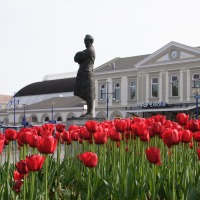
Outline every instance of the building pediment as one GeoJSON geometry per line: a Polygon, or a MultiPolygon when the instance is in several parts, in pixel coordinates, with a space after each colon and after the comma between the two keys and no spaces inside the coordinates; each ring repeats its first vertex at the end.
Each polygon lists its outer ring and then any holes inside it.
{"type": "Polygon", "coordinates": [[[197,48],[188,46],[175,42],[171,42],[169,43],[150,55],[135,65],[136,68],[152,66],[162,65],[185,62],[190,62],[198,60],[200,61],[200,48],[197,48]]]}

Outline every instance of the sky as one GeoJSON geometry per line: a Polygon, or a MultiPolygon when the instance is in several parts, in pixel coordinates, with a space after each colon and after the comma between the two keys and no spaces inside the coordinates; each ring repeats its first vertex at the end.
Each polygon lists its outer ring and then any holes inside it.
{"type": "Polygon", "coordinates": [[[43,77],[47,75],[71,72],[76,72],[78,69],[78,64],[74,62],[74,57],[75,53],[85,49],[84,42],[84,38],[86,34],[91,34],[94,38],[94,46],[96,53],[95,68],[117,57],[126,57],[135,56],[153,53],[167,44],[172,41],[194,47],[200,46],[200,26],[199,28],[200,19],[199,14],[200,0],[0,0],[0,67],[1,71],[0,80],[0,94],[11,95],[18,91],[29,84],[42,81],[43,77]]]}

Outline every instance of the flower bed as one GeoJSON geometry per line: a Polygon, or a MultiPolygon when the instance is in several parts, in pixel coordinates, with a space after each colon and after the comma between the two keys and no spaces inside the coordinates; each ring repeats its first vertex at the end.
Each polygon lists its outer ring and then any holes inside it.
{"type": "Polygon", "coordinates": [[[0,184],[0,199],[22,199],[27,200],[46,199],[115,199],[113,200],[130,199],[199,199],[200,195],[200,168],[199,164],[200,154],[200,149],[198,145],[200,141],[200,120],[189,120],[187,115],[181,113],[177,115],[177,122],[167,121],[165,116],[157,115],[146,119],[137,117],[130,119],[116,119],[112,121],[105,121],[100,123],[90,120],[86,122],[84,126],[71,125],[66,131],[65,125],[61,124],[54,125],[50,124],[45,124],[40,127],[22,128],[18,132],[12,129],[6,129],[4,134],[0,133],[0,153],[5,146],[6,152],[6,162],[1,163],[0,184]],[[19,157],[13,165],[10,161],[11,147],[17,140],[19,157]],[[64,151],[64,158],[61,158],[61,151],[64,151]]]}

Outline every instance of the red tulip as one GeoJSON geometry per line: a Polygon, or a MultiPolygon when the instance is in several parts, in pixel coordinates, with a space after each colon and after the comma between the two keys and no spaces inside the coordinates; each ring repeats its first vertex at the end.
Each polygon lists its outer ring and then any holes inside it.
{"type": "Polygon", "coordinates": [[[9,128],[5,130],[5,138],[8,140],[16,140],[17,138],[17,131],[13,129],[11,129],[9,128]]]}
{"type": "Polygon", "coordinates": [[[56,131],[59,132],[63,132],[64,131],[66,126],[63,124],[56,124],[56,131]]]}
{"type": "Polygon", "coordinates": [[[90,120],[85,122],[85,126],[88,131],[93,133],[97,131],[98,131],[98,122],[93,120],[90,120]]]}
{"type": "Polygon", "coordinates": [[[0,134],[0,153],[1,155],[4,145],[5,139],[5,135],[1,133],[0,134]]]}
{"type": "Polygon", "coordinates": [[[71,139],[69,131],[66,131],[66,130],[62,132],[61,137],[63,141],[71,141],[71,139]]]}
{"type": "Polygon", "coordinates": [[[164,144],[168,146],[169,149],[172,145],[175,145],[179,143],[181,138],[180,137],[178,131],[179,130],[174,129],[171,129],[164,131],[162,135],[162,137],[164,144]]]}
{"type": "Polygon", "coordinates": [[[23,181],[21,180],[17,180],[19,181],[16,181],[13,187],[13,190],[17,193],[21,192],[20,191],[21,185],[22,187],[23,181]]]}
{"type": "Polygon", "coordinates": [[[184,113],[178,113],[176,116],[177,123],[181,125],[186,125],[188,121],[189,117],[189,115],[187,115],[184,113]]]}
{"type": "Polygon", "coordinates": [[[121,141],[122,140],[122,136],[120,132],[117,132],[114,128],[110,128],[112,129],[109,129],[109,133],[108,131],[110,139],[114,141],[121,141]]]}
{"type": "Polygon", "coordinates": [[[21,146],[23,146],[19,144],[28,144],[28,137],[33,134],[31,133],[30,129],[26,130],[28,129],[21,129],[19,133],[18,131],[18,136],[17,140],[19,145],[21,146]]]}
{"type": "Polygon", "coordinates": [[[159,114],[155,116],[150,117],[156,121],[154,122],[161,122],[162,125],[164,125],[166,121],[166,116],[160,115],[159,114]]]}
{"type": "Polygon", "coordinates": [[[161,165],[162,164],[161,162],[161,158],[160,149],[156,147],[151,147],[148,149],[146,149],[145,154],[146,152],[146,157],[149,162],[157,165],[161,165]]]}
{"type": "Polygon", "coordinates": [[[153,125],[152,123],[150,127],[152,134],[157,135],[162,134],[162,127],[163,127],[161,123],[162,122],[154,122],[153,125]]]}
{"type": "Polygon", "coordinates": [[[144,130],[144,134],[141,136],[140,137],[140,141],[149,141],[150,139],[150,135],[148,130],[144,130]]]}
{"type": "Polygon", "coordinates": [[[57,146],[57,139],[53,139],[55,138],[52,136],[42,136],[38,143],[38,146],[37,147],[39,152],[43,154],[50,154],[54,153],[55,150],[57,146]]]}
{"type": "Polygon", "coordinates": [[[18,181],[24,179],[24,175],[25,176],[29,174],[20,174],[16,169],[14,172],[14,177],[13,175],[14,181],[18,181]]]}
{"type": "Polygon", "coordinates": [[[90,140],[92,137],[92,133],[87,130],[85,126],[81,127],[80,127],[79,131],[80,129],[79,136],[80,138],[86,140],[90,140]]]}
{"type": "Polygon", "coordinates": [[[21,174],[27,174],[29,171],[27,165],[26,160],[20,160],[20,161],[16,163],[16,167],[18,172],[21,174]]]}
{"type": "Polygon", "coordinates": [[[124,119],[115,119],[114,121],[116,130],[117,132],[121,132],[121,133],[126,131],[127,128],[127,124],[128,125],[126,120],[124,119]]]}
{"type": "Polygon", "coordinates": [[[189,120],[185,127],[185,129],[188,129],[193,132],[198,131],[200,130],[200,124],[198,120],[189,120]]]}
{"type": "Polygon", "coordinates": [[[38,155],[40,154],[36,154],[31,156],[26,156],[26,160],[27,166],[30,172],[31,171],[38,171],[42,169],[43,165],[44,162],[46,157],[44,156],[38,155]]]}
{"type": "Polygon", "coordinates": [[[73,124],[68,127],[68,131],[70,131],[75,130],[80,128],[76,125],[73,124]]]}
{"type": "Polygon", "coordinates": [[[94,135],[94,140],[95,144],[102,144],[107,143],[108,137],[106,132],[104,131],[102,132],[95,132],[94,135]]]}
{"type": "Polygon", "coordinates": [[[131,128],[133,132],[136,136],[142,136],[144,134],[144,130],[148,129],[147,128],[147,124],[144,122],[135,122],[135,123],[131,125],[131,128]]]}
{"type": "Polygon", "coordinates": [[[45,132],[47,130],[51,132],[52,134],[54,132],[55,128],[53,124],[47,123],[49,124],[44,124],[43,123],[42,128],[45,132]]]}
{"type": "Polygon", "coordinates": [[[28,141],[28,143],[30,147],[34,148],[38,146],[38,143],[41,138],[42,137],[34,134],[30,134],[32,135],[29,135],[27,139],[28,141]]]}
{"type": "Polygon", "coordinates": [[[86,167],[92,168],[97,166],[98,162],[98,156],[94,153],[90,152],[86,152],[82,154],[79,156],[79,158],[83,163],[86,167]]]}
{"type": "Polygon", "coordinates": [[[200,131],[196,131],[193,135],[193,137],[196,142],[200,142],[200,131]]]}
{"type": "Polygon", "coordinates": [[[78,141],[79,139],[79,137],[80,129],[76,129],[78,130],[70,131],[70,136],[73,142],[74,141],[78,141]]]}
{"type": "Polygon", "coordinates": [[[179,131],[179,135],[181,132],[181,142],[186,143],[187,143],[191,142],[193,134],[192,133],[190,130],[181,130],[183,131],[179,131]]]}

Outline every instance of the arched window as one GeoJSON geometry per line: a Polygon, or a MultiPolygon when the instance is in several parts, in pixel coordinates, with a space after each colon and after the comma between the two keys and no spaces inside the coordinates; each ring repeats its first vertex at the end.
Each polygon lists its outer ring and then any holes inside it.
{"type": "Polygon", "coordinates": [[[32,122],[38,122],[37,117],[36,116],[32,116],[32,122]]]}
{"type": "Polygon", "coordinates": [[[45,117],[45,121],[44,119],[45,122],[49,122],[49,117],[45,117]]]}

